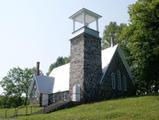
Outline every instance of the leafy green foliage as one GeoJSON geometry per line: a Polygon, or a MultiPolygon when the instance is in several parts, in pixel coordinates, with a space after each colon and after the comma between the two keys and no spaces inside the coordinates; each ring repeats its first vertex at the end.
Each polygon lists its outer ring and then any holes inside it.
{"type": "Polygon", "coordinates": [[[142,94],[149,93],[158,92],[159,88],[159,66],[159,54],[159,0],[139,0],[134,4],[129,7],[130,23],[127,25],[123,24],[121,25],[117,25],[116,22],[112,22],[107,26],[105,28],[103,39],[103,48],[109,47],[110,43],[111,37],[114,37],[115,43],[117,43],[121,46],[125,53],[126,57],[127,60],[130,66],[133,73],[134,77],[136,80],[137,90],[138,88],[138,94],[142,94]]]}
{"type": "MultiPolygon", "coordinates": [[[[10,69],[7,75],[1,80],[0,84],[2,87],[4,91],[4,93],[6,97],[6,100],[8,97],[8,100],[11,99],[14,101],[13,98],[14,99],[18,99],[16,100],[15,101],[16,102],[18,102],[13,104],[16,104],[18,106],[22,99],[22,95],[25,95],[25,103],[26,105],[28,94],[28,90],[33,77],[33,73],[32,69],[25,68],[24,70],[18,67],[16,68],[10,69]]],[[[7,100],[6,101],[7,103],[7,100]]]]}
{"type": "Polygon", "coordinates": [[[69,62],[69,58],[67,57],[58,57],[56,60],[56,62],[50,65],[47,75],[49,75],[53,69],[57,67],[65,64],[69,62]]]}
{"type": "Polygon", "coordinates": [[[130,57],[129,62],[131,63],[131,67],[135,76],[137,80],[137,86],[140,94],[153,92],[157,92],[159,88],[159,67],[156,66],[159,66],[159,0],[138,0],[137,2],[129,7],[129,11],[130,19],[131,23],[129,25],[122,34],[122,37],[126,39],[127,43],[127,48],[129,49],[129,53],[130,57]]]}
{"type": "Polygon", "coordinates": [[[117,23],[115,22],[110,22],[109,25],[105,26],[105,29],[103,33],[102,48],[104,48],[102,49],[107,48],[111,46],[111,37],[115,38],[114,39],[115,44],[118,43],[120,43],[120,36],[122,32],[122,30],[128,25],[121,23],[123,24],[117,25],[117,23]]]}
{"type": "Polygon", "coordinates": [[[24,98],[23,97],[13,96],[0,96],[0,108],[7,108],[20,106],[24,104],[24,98]]]}

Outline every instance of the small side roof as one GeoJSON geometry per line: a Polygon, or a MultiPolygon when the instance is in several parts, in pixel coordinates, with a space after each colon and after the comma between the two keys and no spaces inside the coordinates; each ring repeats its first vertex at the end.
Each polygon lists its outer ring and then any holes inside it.
{"type": "Polygon", "coordinates": [[[54,79],[55,78],[46,76],[40,75],[38,76],[34,76],[34,79],[36,83],[38,91],[40,92],[38,93],[48,93],[48,94],[52,93],[54,85],[54,79]]]}

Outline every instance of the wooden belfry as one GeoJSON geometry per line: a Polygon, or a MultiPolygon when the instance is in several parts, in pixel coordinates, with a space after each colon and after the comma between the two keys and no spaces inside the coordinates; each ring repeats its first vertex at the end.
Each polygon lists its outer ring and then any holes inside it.
{"type": "Polygon", "coordinates": [[[85,8],[83,8],[71,16],[69,18],[73,20],[73,31],[74,33],[77,29],[76,28],[76,22],[80,23],[84,26],[82,27],[87,26],[88,28],[88,25],[94,22],[96,22],[96,31],[99,31],[98,20],[98,19],[102,17],[102,16],[99,15],[85,8]]]}

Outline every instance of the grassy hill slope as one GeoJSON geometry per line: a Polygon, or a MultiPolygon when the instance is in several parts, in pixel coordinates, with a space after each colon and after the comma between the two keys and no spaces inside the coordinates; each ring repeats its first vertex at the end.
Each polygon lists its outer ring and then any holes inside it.
{"type": "MultiPolygon", "coordinates": [[[[146,96],[142,97],[126,98],[125,99],[111,100],[95,103],[82,105],[68,109],[62,110],[47,114],[36,115],[32,115],[27,117],[28,120],[111,120],[109,119],[114,120],[159,120],[159,96],[146,96]]],[[[25,117],[19,117],[16,119],[21,120],[23,120],[27,118],[25,117]]]]}

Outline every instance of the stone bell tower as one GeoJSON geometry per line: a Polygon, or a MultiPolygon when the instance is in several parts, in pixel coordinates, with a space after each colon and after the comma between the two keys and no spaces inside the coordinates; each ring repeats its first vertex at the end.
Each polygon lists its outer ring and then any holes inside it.
{"type": "Polygon", "coordinates": [[[98,84],[100,80],[102,74],[101,59],[101,40],[99,36],[98,19],[102,17],[101,16],[87,9],[83,8],[77,12],[70,17],[69,18],[73,20],[73,30],[71,40],[70,38],[71,45],[70,56],[71,54],[70,65],[70,79],[69,83],[70,99],[73,101],[80,101],[87,102],[92,101],[97,99],[97,95],[99,88],[98,84]],[[94,29],[91,28],[92,23],[94,23],[94,29]],[[77,26],[78,24],[78,30],[77,28],[76,24],[77,26]]]}

